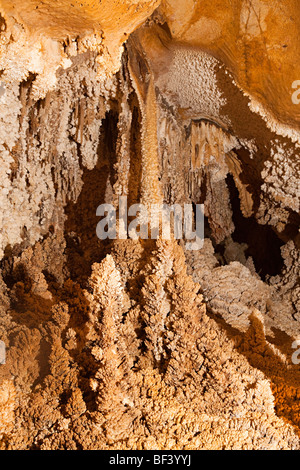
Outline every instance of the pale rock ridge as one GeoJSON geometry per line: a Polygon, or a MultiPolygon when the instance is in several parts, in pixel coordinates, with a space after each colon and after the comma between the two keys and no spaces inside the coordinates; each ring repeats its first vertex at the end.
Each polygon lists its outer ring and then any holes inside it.
{"type": "MultiPolygon", "coordinates": [[[[295,236],[299,201],[297,148],[266,130],[235,87],[230,88],[222,73],[221,59],[201,50],[204,33],[207,47],[221,41],[224,15],[214,20],[211,2],[168,1],[128,40],[120,71],[122,43],[160,4],[155,1],[115,2],[113,10],[110,2],[85,1],[85,15],[80,15],[79,1],[74,0],[74,10],[66,24],[64,15],[67,2],[62,0],[54,13],[50,2],[26,1],[18,13],[4,0],[0,4],[3,15],[0,54],[5,84],[0,96],[1,113],[1,217],[0,336],[7,346],[7,364],[0,366],[0,449],[9,449],[299,449],[299,371],[291,362],[291,342],[299,336],[299,233],[295,236]],[[115,203],[121,194],[136,202],[153,203],[206,203],[209,236],[200,252],[186,253],[174,240],[101,242],[96,239],[96,207],[102,202],[115,203]],[[260,279],[252,258],[246,255],[247,244],[234,242],[233,210],[226,177],[233,175],[243,215],[274,227],[283,238],[282,257],[285,264],[281,274],[260,279]],[[33,35],[34,20],[44,14],[46,19],[33,35]],[[57,18],[55,35],[48,15],[57,18]],[[34,11],[27,6],[41,6],[41,12],[34,11]],[[189,34],[200,43],[189,44],[189,34]],[[217,253],[220,244],[225,254],[217,253]],[[188,24],[180,23],[182,14],[188,24]]],[[[238,30],[243,33],[237,44],[243,50],[244,41],[261,40],[255,12],[261,2],[256,0],[238,16],[238,30]]],[[[268,32],[272,10],[261,7],[263,33],[268,32]]],[[[227,39],[228,57],[233,58],[232,41],[227,39]]],[[[288,10],[295,3],[287,1],[288,10]]],[[[254,58],[248,57],[250,69],[254,58]]]]}

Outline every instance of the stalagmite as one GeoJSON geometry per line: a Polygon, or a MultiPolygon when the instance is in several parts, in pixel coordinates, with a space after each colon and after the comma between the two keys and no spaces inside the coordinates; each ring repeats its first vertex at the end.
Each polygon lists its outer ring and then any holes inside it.
{"type": "Polygon", "coordinates": [[[284,6],[270,0],[200,0],[68,1],[0,0],[0,450],[103,450],[107,451],[156,450],[300,450],[299,364],[300,336],[300,195],[298,82],[300,78],[299,37],[300,18],[297,0],[286,0],[284,6]],[[198,207],[204,205],[204,246],[186,242],[186,218],[178,232],[178,216],[188,207],[191,218],[190,230],[196,235],[198,207]],[[114,237],[98,237],[99,207],[115,211],[114,237]],[[132,217],[140,212],[137,225],[147,224],[146,216],[162,217],[160,225],[133,233],[132,217]],[[170,208],[170,230],[164,230],[163,206],[170,208]]]}

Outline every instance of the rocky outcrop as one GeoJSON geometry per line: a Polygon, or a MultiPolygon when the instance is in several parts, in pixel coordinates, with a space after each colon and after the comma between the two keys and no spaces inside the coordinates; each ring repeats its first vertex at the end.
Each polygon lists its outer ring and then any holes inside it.
{"type": "Polygon", "coordinates": [[[294,362],[295,342],[299,337],[299,108],[292,102],[292,84],[297,78],[297,31],[299,18],[294,0],[286,1],[284,12],[279,2],[245,1],[227,2],[151,1],[119,2],[56,1],[9,2],[1,0],[0,67],[1,71],[0,112],[0,339],[6,345],[6,363],[0,366],[0,448],[11,449],[299,449],[299,366],[294,362]],[[203,249],[193,252],[172,235],[169,240],[98,240],[96,208],[102,203],[118,205],[119,196],[126,196],[129,204],[204,204],[205,238],[203,249]]]}

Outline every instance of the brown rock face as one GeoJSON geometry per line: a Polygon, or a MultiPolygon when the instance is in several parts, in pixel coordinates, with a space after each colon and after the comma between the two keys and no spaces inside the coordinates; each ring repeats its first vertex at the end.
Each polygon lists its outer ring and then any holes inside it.
{"type": "Polygon", "coordinates": [[[292,103],[291,96],[293,92],[292,85],[300,75],[300,57],[298,35],[300,25],[299,8],[296,0],[289,0],[284,2],[267,0],[238,0],[212,1],[206,0],[197,2],[191,1],[166,0],[162,5],[162,10],[169,28],[172,38],[176,42],[204,50],[221,60],[232,72],[237,83],[242,90],[249,95],[264,109],[266,113],[270,113],[282,123],[286,123],[299,130],[299,106],[292,103]]]}
{"type": "Polygon", "coordinates": [[[300,69],[298,32],[300,19],[296,0],[278,1],[261,0],[209,1],[170,0],[104,1],[0,1],[0,348],[0,449],[118,449],[123,450],[278,449],[299,449],[300,424],[298,400],[300,391],[299,356],[300,316],[300,241],[299,92],[300,69]],[[102,240],[97,237],[97,208],[104,203],[118,208],[120,196],[127,197],[128,207],[141,202],[148,211],[154,205],[189,206],[196,225],[196,205],[204,204],[205,225],[203,249],[189,250],[186,240],[177,240],[175,230],[167,237],[118,237],[102,240]]]}

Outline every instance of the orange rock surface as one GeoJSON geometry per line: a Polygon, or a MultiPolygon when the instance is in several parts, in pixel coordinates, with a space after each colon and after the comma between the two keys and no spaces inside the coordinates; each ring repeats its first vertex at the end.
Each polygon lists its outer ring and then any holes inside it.
{"type": "Polygon", "coordinates": [[[300,79],[299,9],[297,0],[205,0],[66,1],[0,0],[0,339],[6,347],[5,364],[0,364],[0,449],[103,449],[107,450],[300,449],[300,375],[295,342],[300,336],[300,221],[299,106],[292,101],[293,83],[300,79]],[[205,238],[202,250],[189,252],[183,240],[98,240],[96,208],[102,203],[118,205],[119,196],[127,196],[129,204],[204,204],[205,238]]]}

